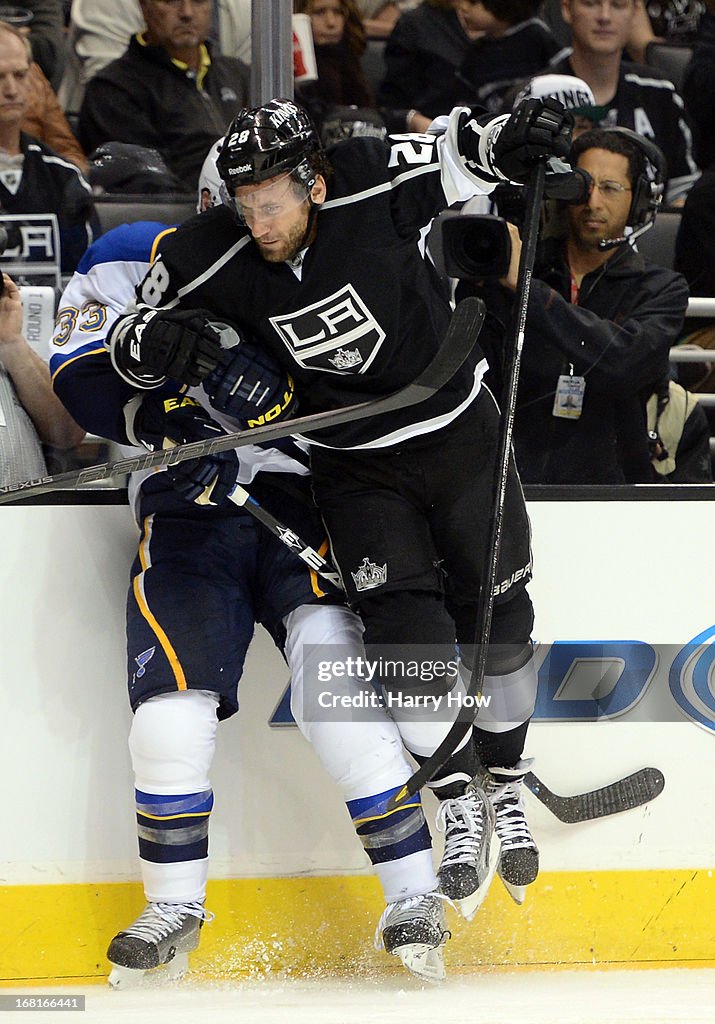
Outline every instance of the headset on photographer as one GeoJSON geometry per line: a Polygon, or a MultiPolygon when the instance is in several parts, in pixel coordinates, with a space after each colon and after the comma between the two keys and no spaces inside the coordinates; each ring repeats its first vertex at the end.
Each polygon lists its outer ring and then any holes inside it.
{"type": "Polygon", "coordinates": [[[652,227],[663,198],[666,169],[666,161],[663,153],[655,143],[630,129],[618,126],[613,126],[602,130],[618,135],[632,143],[646,159],[646,169],[638,175],[632,186],[633,190],[627,225],[632,229],[630,233],[613,239],[603,239],[598,243],[600,250],[605,251],[635,240],[652,227]]]}

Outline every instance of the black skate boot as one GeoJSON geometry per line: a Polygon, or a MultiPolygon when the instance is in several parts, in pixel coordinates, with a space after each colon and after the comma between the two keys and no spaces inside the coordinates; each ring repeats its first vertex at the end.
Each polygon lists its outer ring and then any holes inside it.
{"type": "Polygon", "coordinates": [[[520,761],[511,768],[493,767],[480,773],[479,779],[494,809],[496,818],[496,831],[501,843],[501,849],[498,872],[507,890],[517,904],[524,904],[526,887],[537,878],[539,867],[539,856],[538,849],[527,824],[524,805],[524,779],[532,763],[530,759],[520,761]]]}
{"type": "Polygon", "coordinates": [[[188,954],[198,947],[200,930],[204,921],[211,921],[214,915],[206,911],[201,902],[174,904],[156,902],[149,903],[134,923],[114,937],[106,955],[113,966],[108,983],[113,987],[124,987],[143,982],[147,974],[159,968],[167,968],[158,973],[164,978],[178,979],[188,968],[188,954]]]}
{"type": "Polygon", "coordinates": [[[446,927],[444,903],[448,902],[442,894],[434,892],[407,898],[397,902],[388,904],[378,924],[375,935],[375,945],[377,949],[384,948],[388,953],[398,956],[409,971],[421,979],[432,982],[442,981],[446,978],[442,948],[451,934],[446,927]]]}
{"type": "Polygon", "coordinates": [[[436,829],[445,833],[444,851],[438,874],[440,881],[440,891],[454,903],[467,920],[472,919],[486,896],[498,864],[499,840],[495,830],[494,809],[481,788],[472,781],[462,796],[442,801],[437,814],[436,829]]]}

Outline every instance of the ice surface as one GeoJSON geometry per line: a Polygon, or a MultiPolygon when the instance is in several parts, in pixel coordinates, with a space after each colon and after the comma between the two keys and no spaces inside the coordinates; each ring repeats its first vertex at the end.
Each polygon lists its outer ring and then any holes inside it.
{"type": "MultiPolygon", "coordinates": [[[[370,980],[316,979],[267,980],[215,984],[186,979],[179,984],[120,992],[96,985],[22,989],[24,994],[86,994],[86,1012],[59,1018],[67,1024],[180,1024],[358,1024],[576,1024],[690,1024],[715,1020],[715,970],[683,969],[614,971],[509,970],[453,975],[443,986],[424,986],[405,975],[370,980]]],[[[46,1011],[24,1011],[20,1019],[26,1024],[41,1024],[53,1019],[46,1011]]],[[[21,990],[0,988],[3,996],[21,990]]]]}

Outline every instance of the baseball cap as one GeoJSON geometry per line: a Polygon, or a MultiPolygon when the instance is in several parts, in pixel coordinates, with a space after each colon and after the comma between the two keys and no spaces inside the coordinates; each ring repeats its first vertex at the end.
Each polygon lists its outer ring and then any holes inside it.
{"type": "Polygon", "coordinates": [[[520,90],[515,99],[514,107],[528,98],[554,98],[573,114],[583,116],[597,125],[606,115],[609,107],[597,105],[591,88],[584,80],[575,76],[559,74],[544,74],[533,78],[520,90]]]}

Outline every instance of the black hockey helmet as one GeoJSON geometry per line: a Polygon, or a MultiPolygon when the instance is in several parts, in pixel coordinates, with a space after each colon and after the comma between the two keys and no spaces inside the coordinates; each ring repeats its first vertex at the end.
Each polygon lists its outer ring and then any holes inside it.
{"type": "Polygon", "coordinates": [[[385,139],[387,132],[384,120],[376,110],[349,105],[345,106],[337,105],[329,108],[322,121],[321,130],[321,141],[326,148],[352,137],[370,137],[385,139]]]}
{"type": "Polygon", "coordinates": [[[185,188],[168,167],[160,153],[156,149],[109,140],[96,148],[89,156],[88,180],[95,193],[114,193],[131,194],[160,193],[167,194],[184,192],[185,188]]]}
{"type": "Polygon", "coordinates": [[[240,111],[229,126],[217,160],[218,172],[231,197],[236,187],[249,184],[258,184],[282,173],[290,172],[293,179],[309,191],[315,182],[317,173],[309,157],[323,151],[318,134],[307,112],[291,99],[276,98],[261,106],[240,111]]]}

